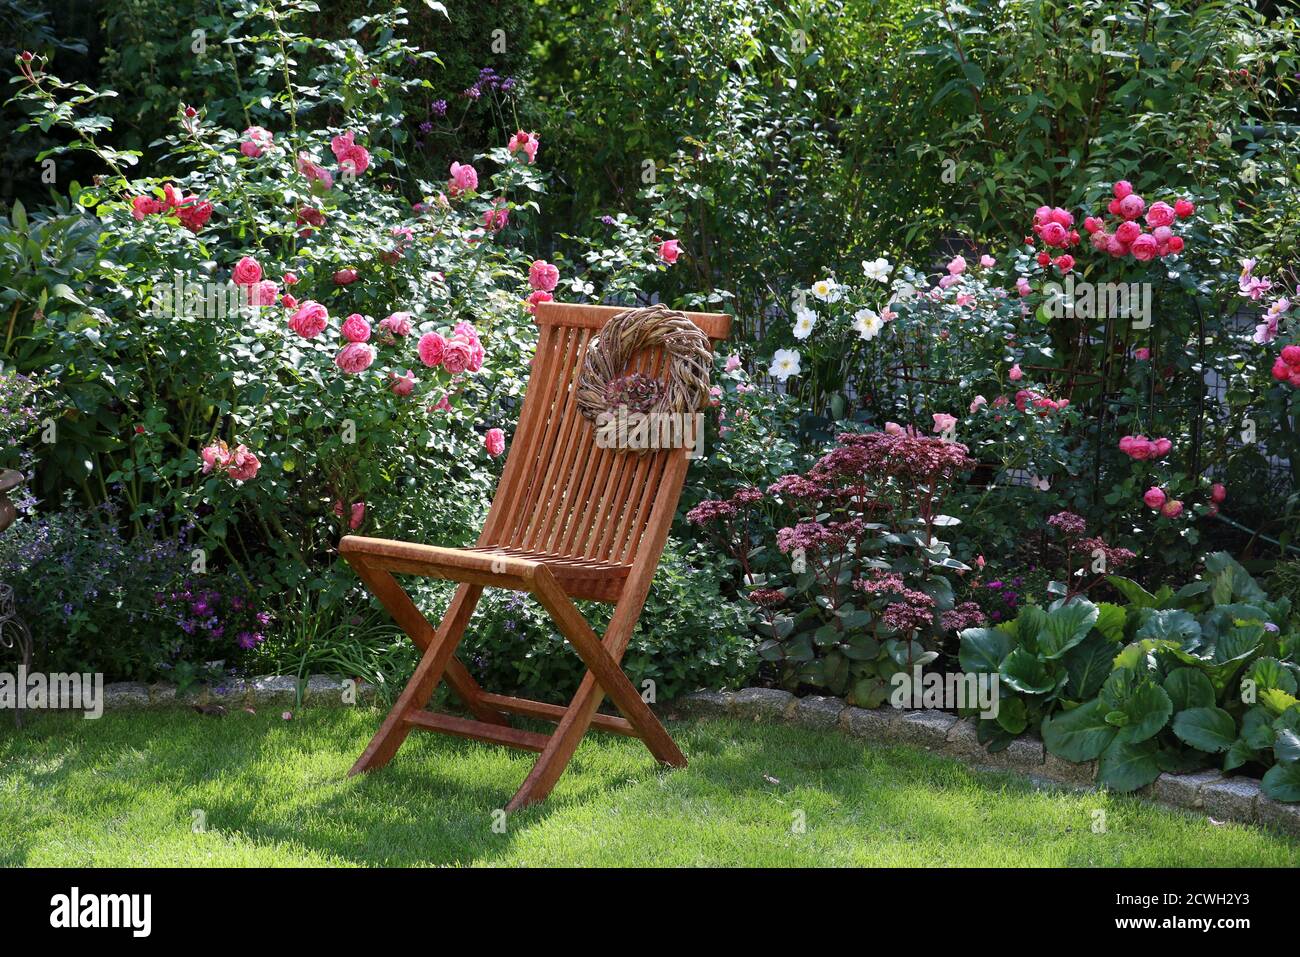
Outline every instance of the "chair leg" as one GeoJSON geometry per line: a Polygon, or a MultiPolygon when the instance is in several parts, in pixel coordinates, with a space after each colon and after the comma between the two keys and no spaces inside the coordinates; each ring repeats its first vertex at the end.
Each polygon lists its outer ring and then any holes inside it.
{"type": "MultiPolygon", "coordinates": [[[[358,575],[402,629],[423,653],[435,636],[435,630],[389,571],[369,565],[363,557],[348,555],[348,559],[358,575]]],[[[482,689],[459,661],[453,657],[447,664],[446,679],[457,695],[478,720],[497,725],[509,725],[507,716],[481,702],[482,689]]],[[[463,589],[476,589],[470,608],[471,615],[482,592],[482,585],[460,585],[457,594],[463,589]]],[[[449,605],[444,621],[451,612],[453,605],[449,605]]]]}
{"type": "Polygon", "coordinates": [[[633,726],[657,760],[673,766],[686,766],[685,758],[653,712],[641,697],[620,667],[620,662],[613,657],[548,570],[544,568],[538,572],[535,582],[537,596],[593,675],[600,688],[613,702],[633,726]]]}
{"type": "Polygon", "coordinates": [[[352,775],[382,767],[391,760],[411,730],[406,715],[424,708],[444,673],[482,592],[482,586],[462,584],[458,587],[437,631],[430,640],[413,675],[368,746],[348,774],[352,775]]]}
{"type": "MultiPolygon", "coordinates": [[[[546,575],[537,594],[563,632],[573,642],[572,633],[579,636],[575,647],[588,665],[589,669],[545,748],[524,782],[505,808],[510,813],[545,799],[567,767],[593,719],[605,695],[591,667],[594,660],[599,668],[602,658],[617,671],[627,689],[618,691],[629,707],[624,712],[655,757],[663,763],[676,767],[687,766],[685,758],[654,715],[636,693],[619,666],[625,645],[622,622],[613,622],[604,642],[598,640],[579,612],[546,575]],[[593,653],[583,629],[596,643],[599,654],[593,653]],[[627,690],[635,697],[636,705],[626,698],[627,690]]],[[[610,685],[619,687],[619,681],[611,678],[610,685]]],[[[636,621],[634,613],[625,620],[636,621]]]]}

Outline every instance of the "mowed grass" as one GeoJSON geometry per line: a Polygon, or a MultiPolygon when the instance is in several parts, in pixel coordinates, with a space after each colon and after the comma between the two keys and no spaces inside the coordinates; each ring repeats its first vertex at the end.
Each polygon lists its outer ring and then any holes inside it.
{"type": "Polygon", "coordinates": [[[389,768],[350,780],[345,774],[382,718],[375,708],[306,710],[285,722],[278,711],[210,717],[187,711],[115,712],[93,722],[62,715],[38,715],[24,731],[0,728],[0,864],[63,866],[296,866],[305,865],[668,866],[1297,866],[1300,843],[1265,830],[1224,825],[1116,795],[1040,791],[1013,777],[973,772],[952,761],[903,747],[877,747],[834,733],[722,720],[671,725],[691,763],[685,771],[662,771],[635,739],[589,735],[548,802],[510,816],[499,833],[493,822],[530,767],[532,755],[415,731],[389,768]],[[1104,832],[1095,832],[1096,811],[1104,811],[1104,832]]]}

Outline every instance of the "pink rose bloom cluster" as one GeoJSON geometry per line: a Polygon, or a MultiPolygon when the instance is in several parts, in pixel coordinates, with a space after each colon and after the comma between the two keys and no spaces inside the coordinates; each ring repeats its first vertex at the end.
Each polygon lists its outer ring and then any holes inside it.
{"type": "Polygon", "coordinates": [[[354,133],[349,131],[342,135],[333,137],[330,144],[332,153],[338,163],[340,172],[346,175],[355,176],[360,175],[368,169],[371,163],[371,158],[366,148],[354,142],[354,133]]]}
{"type": "Polygon", "coordinates": [[[665,262],[671,265],[676,263],[680,255],[680,241],[676,239],[670,239],[660,242],[658,249],[658,256],[665,262]]]}
{"type": "Polygon", "coordinates": [[[1035,390],[1027,389],[1021,389],[1015,393],[1015,404],[1018,411],[1025,412],[1031,408],[1036,409],[1039,416],[1044,417],[1052,412],[1064,410],[1070,403],[1068,399],[1055,400],[1035,390]]]}
{"type": "Polygon", "coordinates": [[[1140,461],[1153,460],[1165,457],[1171,451],[1172,443],[1168,438],[1150,439],[1141,435],[1131,435],[1122,437],[1118,444],[1119,449],[1134,460],[1140,461]]]}
{"type": "Polygon", "coordinates": [[[488,453],[493,457],[498,457],[504,452],[505,446],[505,439],[503,431],[499,428],[493,428],[488,430],[485,436],[485,447],[488,453]]]}
{"type": "Polygon", "coordinates": [[[223,440],[201,449],[200,453],[202,474],[208,474],[215,470],[224,471],[228,478],[237,481],[248,481],[256,477],[260,466],[260,460],[242,444],[232,450],[223,440]]]}
{"type": "Polygon", "coordinates": [[[477,372],[482,367],[486,352],[472,323],[462,321],[456,325],[450,337],[445,338],[437,332],[430,332],[421,337],[417,345],[417,352],[422,363],[430,368],[440,366],[453,375],[469,372],[477,372]]]}
{"type": "Polygon", "coordinates": [[[1055,265],[1061,273],[1068,273],[1075,264],[1075,259],[1067,250],[1078,244],[1080,237],[1078,232],[1074,228],[1074,215],[1062,207],[1050,207],[1043,205],[1034,212],[1032,232],[1047,247],[1062,251],[1054,257],[1047,251],[1040,252],[1037,257],[1038,264],[1045,268],[1049,265],[1055,265]]]}
{"type": "Polygon", "coordinates": [[[183,192],[179,192],[169,183],[164,186],[164,199],[159,199],[145,195],[137,196],[132,199],[132,217],[138,221],[143,220],[147,215],[160,214],[174,214],[181,223],[193,233],[197,233],[209,220],[213,211],[212,203],[195,195],[185,196],[183,192]]]}
{"type": "Polygon", "coordinates": [[[1154,202],[1148,207],[1144,198],[1134,192],[1129,181],[1121,180],[1112,185],[1114,197],[1108,205],[1108,213],[1117,219],[1110,230],[1103,219],[1091,216],[1085,219],[1084,225],[1094,249],[1116,258],[1131,256],[1135,261],[1146,262],[1183,252],[1185,240],[1172,231],[1176,221],[1193,216],[1196,206],[1188,199],[1177,199],[1173,206],[1161,201],[1154,202]],[[1144,218],[1149,231],[1144,232],[1139,220],[1144,218]]]}
{"type": "Polygon", "coordinates": [[[263,278],[263,269],[253,257],[245,256],[238,261],[232,271],[232,281],[243,290],[245,300],[252,306],[275,306],[280,294],[279,286],[275,281],[263,278]]]}
{"type": "Polygon", "coordinates": [[[1295,388],[1300,388],[1300,345],[1293,344],[1284,347],[1272,367],[1271,373],[1273,378],[1281,382],[1286,382],[1295,388]]]}
{"type": "Polygon", "coordinates": [[[509,140],[508,149],[511,154],[523,152],[529,164],[534,163],[539,146],[539,139],[536,134],[520,130],[509,140]]]}
{"type": "Polygon", "coordinates": [[[273,134],[261,126],[250,126],[243,133],[244,138],[240,144],[240,151],[245,157],[256,158],[261,156],[266,148],[273,144],[273,134]]]}

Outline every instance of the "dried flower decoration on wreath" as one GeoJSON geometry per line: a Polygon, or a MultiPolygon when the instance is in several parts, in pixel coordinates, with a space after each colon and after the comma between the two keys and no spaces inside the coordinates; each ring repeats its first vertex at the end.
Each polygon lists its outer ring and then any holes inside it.
{"type": "Polygon", "coordinates": [[[591,344],[577,382],[576,401],[581,415],[595,425],[603,415],[615,413],[621,408],[638,413],[693,414],[707,407],[711,354],[707,336],[683,313],[658,304],[617,313],[605,324],[591,344]],[[657,347],[664,350],[664,365],[657,376],[643,371],[628,371],[629,364],[639,351],[657,347]]]}

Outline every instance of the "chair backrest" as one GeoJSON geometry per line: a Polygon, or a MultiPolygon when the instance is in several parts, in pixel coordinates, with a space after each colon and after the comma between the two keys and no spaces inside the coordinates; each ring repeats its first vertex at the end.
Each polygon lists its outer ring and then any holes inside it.
{"type": "MultiPolygon", "coordinates": [[[[687,450],[678,448],[636,454],[598,446],[595,426],[579,414],[574,388],[590,344],[605,322],[625,308],[604,306],[544,303],[537,306],[538,343],[520,419],[503,474],[479,545],[534,552],[579,562],[632,565],[643,541],[661,536],[645,536],[657,502],[670,495],[674,508],[685,472],[684,462],[670,469],[675,459],[684,460],[687,450]],[[675,489],[665,485],[665,476],[676,476],[675,489]]],[[[724,314],[687,313],[712,342],[727,338],[732,318],[724,314]]],[[[656,347],[633,358],[633,369],[660,373],[664,363],[663,350],[656,347]]]]}

